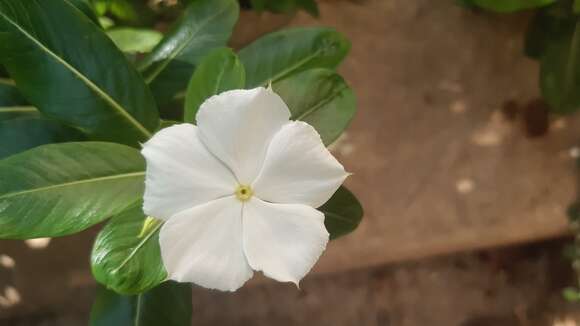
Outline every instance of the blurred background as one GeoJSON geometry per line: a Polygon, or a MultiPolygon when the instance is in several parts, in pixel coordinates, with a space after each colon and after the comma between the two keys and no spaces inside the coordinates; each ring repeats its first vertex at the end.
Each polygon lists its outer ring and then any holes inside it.
{"type": "MultiPolygon", "coordinates": [[[[300,288],[259,278],[235,293],[222,293],[193,287],[194,325],[375,325],[379,326],[454,325],[463,326],[542,325],[565,326],[580,325],[580,305],[565,299],[562,292],[567,287],[576,285],[576,277],[566,252],[573,239],[566,211],[576,196],[576,166],[580,121],[577,116],[556,117],[549,115],[538,88],[538,64],[522,55],[523,39],[531,13],[502,15],[464,8],[452,0],[328,0],[319,2],[320,17],[313,17],[306,12],[286,13],[243,11],[231,47],[238,48],[262,34],[286,26],[330,25],[346,35],[352,42],[352,52],[339,70],[358,95],[358,114],[345,135],[332,145],[332,151],[354,176],[346,183],[362,202],[365,209],[364,221],[355,232],[330,244],[314,271],[305,278],[300,288]]],[[[97,227],[86,232],[65,238],[21,241],[0,241],[0,326],[44,325],[85,325],[95,291],[88,256],[97,227]]]]}

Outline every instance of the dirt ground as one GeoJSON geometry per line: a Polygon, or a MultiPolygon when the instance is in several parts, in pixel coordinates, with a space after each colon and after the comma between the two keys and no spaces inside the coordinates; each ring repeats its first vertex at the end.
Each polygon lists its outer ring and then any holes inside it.
{"type": "MultiPolygon", "coordinates": [[[[258,281],[233,294],[194,289],[194,325],[218,325],[417,326],[422,325],[445,326],[570,326],[580,324],[580,308],[561,299],[561,288],[575,283],[569,263],[562,258],[562,249],[570,240],[560,238],[569,232],[564,210],[576,195],[576,173],[574,165],[580,118],[546,118],[544,107],[536,102],[538,65],[522,56],[522,38],[530,14],[499,16],[468,11],[455,5],[453,0],[369,0],[361,1],[325,1],[321,6],[322,17],[318,21],[302,13],[293,18],[243,15],[241,32],[236,36],[237,45],[246,42],[254,27],[263,24],[300,26],[323,25],[336,27],[353,41],[353,51],[340,70],[357,93],[360,111],[345,137],[332,149],[354,176],[347,184],[360,198],[366,210],[364,221],[355,233],[332,243],[314,271],[302,282],[300,291],[289,285],[258,281]]],[[[10,308],[0,308],[0,326],[85,326],[94,286],[88,267],[88,255],[95,229],[83,234],[52,240],[45,249],[33,249],[20,241],[0,241],[0,253],[15,258],[15,269],[0,268],[0,291],[11,285],[17,290],[22,302],[10,308]]]]}

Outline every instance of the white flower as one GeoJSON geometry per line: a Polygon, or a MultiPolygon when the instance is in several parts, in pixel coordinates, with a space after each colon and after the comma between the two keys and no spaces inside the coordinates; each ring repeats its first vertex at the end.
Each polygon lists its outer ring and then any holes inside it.
{"type": "Polygon", "coordinates": [[[327,150],[313,127],[303,122],[289,120],[290,112],[280,97],[271,90],[262,87],[250,90],[233,90],[211,97],[202,104],[197,115],[198,126],[182,124],[163,129],[145,144],[142,151],[147,163],[144,209],[146,214],[166,221],[160,232],[160,245],[162,258],[170,279],[182,282],[192,282],[208,288],[235,291],[251,278],[255,269],[278,281],[298,283],[309,271],[325,249],[329,236],[324,224],[324,215],[316,209],[329,199],[348,175],[341,164],[327,150]]]}

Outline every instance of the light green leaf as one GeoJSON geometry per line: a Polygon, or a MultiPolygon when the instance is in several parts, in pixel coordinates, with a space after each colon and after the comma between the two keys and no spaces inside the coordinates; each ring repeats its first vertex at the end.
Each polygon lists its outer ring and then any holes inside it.
{"type": "Polygon", "coordinates": [[[363,209],[356,197],[342,185],[329,201],[319,208],[325,215],[325,226],[330,234],[330,238],[334,239],[347,234],[355,230],[361,222],[363,214],[363,209]]]}
{"type": "Polygon", "coordinates": [[[123,54],[97,25],[91,22],[67,1],[57,0],[1,0],[0,5],[0,60],[16,83],[19,89],[26,99],[46,115],[63,121],[67,124],[80,128],[94,139],[120,142],[137,147],[139,143],[148,139],[160,123],[153,98],[139,73],[132,67],[123,54]]]}
{"type": "Polygon", "coordinates": [[[141,29],[124,27],[122,28],[116,28],[108,30],[106,33],[123,52],[130,53],[145,53],[150,51],[159,43],[163,36],[160,32],[149,29],[141,29]]]}
{"type": "Polygon", "coordinates": [[[184,115],[184,122],[195,123],[195,117],[200,105],[208,98],[212,96],[228,90],[245,88],[245,71],[243,66],[233,51],[226,48],[222,48],[214,51],[202,60],[192,77],[189,84],[186,95],[184,115]]]}
{"type": "Polygon", "coordinates": [[[139,68],[146,80],[150,85],[159,103],[165,103],[171,100],[175,94],[185,90],[190,77],[199,61],[213,49],[225,46],[231,34],[239,14],[239,6],[237,0],[198,0],[192,2],[188,7],[181,18],[158,46],[141,61],[139,68]]]}
{"type": "Polygon", "coordinates": [[[356,102],[355,95],[341,76],[329,69],[312,69],[294,75],[273,84],[274,91],[279,94],[289,107],[292,114],[291,119],[305,121],[314,127],[319,133],[325,145],[332,144],[348,126],[356,111],[356,102]]]}
{"type": "Polygon", "coordinates": [[[145,162],[137,149],[118,144],[95,142],[82,142],[44,145],[9,157],[0,161],[0,228],[0,239],[21,239],[62,236],[78,232],[123,211],[140,200],[143,195],[145,162]]]}
{"type": "Polygon", "coordinates": [[[337,67],[346,56],[350,48],[350,44],[344,36],[333,29],[327,28],[292,28],[269,34],[257,40],[239,52],[239,56],[246,69],[246,87],[251,88],[266,84],[271,81],[275,82],[298,72],[314,68],[326,68],[333,69],[337,67]]]}
{"type": "Polygon", "coordinates": [[[96,280],[110,289],[123,294],[134,294],[146,291],[156,286],[165,280],[167,274],[163,266],[160,254],[159,241],[159,231],[162,224],[160,220],[148,219],[142,210],[142,203],[138,202],[135,206],[112,218],[99,234],[96,239],[91,258],[92,271],[96,280]]]}
{"type": "MultiPolygon", "coordinates": [[[[45,144],[85,140],[86,138],[80,131],[63,125],[54,120],[50,120],[38,117],[31,118],[22,118],[0,121],[0,159],[45,144]]],[[[1,113],[3,108],[0,108],[1,113]]]]}
{"type": "Polygon", "coordinates": [[[192,323],[192,300],[191,285],[172,282],[166,282],[150,291],[139,295],[131,296],[123,296],[101,287],[98,289],[97,296],[92,308],[90,319],[90,326],[161,326],[190,326],[192,323]]]}

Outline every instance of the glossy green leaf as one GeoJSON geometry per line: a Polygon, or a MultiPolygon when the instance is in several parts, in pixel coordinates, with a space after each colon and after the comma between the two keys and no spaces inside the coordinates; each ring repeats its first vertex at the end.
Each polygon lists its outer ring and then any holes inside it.
{"type": "Polygon", "coordinates": [[[13,106],[17,106],[26,105],[27,101],[23,98],[12,80],[0,78],[0,107],[13,106]]]}
{"type": "Polygon", "coordinates": [[[348,126],[356,111],[356,100],[353,92],[341,76],[329,69],[312,69],[291,76],[272,85],[274,90],[284,99],[292,114],[291,119],[305,121],[314,127],[319,133],[325,145],[332,144],[348,126]]]}
{"type": "Polygon", "coordinates": [[[541,58],[540,84],[543,96],[554,112],[564,114],[573,112],[580,108],[580,21],[577,21],[573,32],[567,36],[550,43],[546,48],[544,53],[541,58]]]}
{"type": "Polygon", "coordinates": [[[98,26],[100,26],[99,20],[93,7],[92,8],[92,3],[88,0],[64,0],[67,1],[74,6],[84,14],[92,21],[98,26]]]}
{"type": "Polygon", "coordinates": [[[63,125],[57,121],[40,118],[20,118],[10,120],[0,121],[0,159],[45,144],[85,140],[85,136],[80,131],[63,125]]]}
{"type": "Polygon", "coordinates": [[[182,326],[190,326],[192,323],[192,300],[191,285],[187,284],[171,282],[166,282],[143,294],[131,296],[124,296],[100,287],[98,290],[96,299],[93,305],[90,317],[90,326],[182,326]]]}
{"type": "Polygon", "coordinates": [[[197,0],[190,4],[180,19],[157,47],[140,62],[140,69],[154,92],[155,96],[159,103],[166,103],[171,100],[174,95],[185,90],[190,77],[199,61],[213,49],[225,46],[231,34],[239,14],[239,6],[237,0],[197,0]]]}
{"type": "Polygon", "coordinates": [[[355,230],[361,222],[363,214],[363,209],[357,198],[348,190],[342,185],[329,201],[319,208],[325,215],[325,226],[330,234],[330,238],[334,239],[347,234],[355,230]]]}
{"type": "Polygon", "coordinates": [[[245,71],[243,66],[233,51],[227,48],[222,48],[214,51],[201,61],[191,79],[187,90],[185,102],[184,119],[185,122],[194,123],[196,114],[200,106],[207,98],[225,91],[235,89],[243,89],[245,85],[245,71]]]}
{"type": "Polygon", "coordinates": [[[546,6],[556,2],[556,0],[462,0],[462,2],[468,5],[472,5],[480,7],[485,9],[502,13],[506,13],[529,9],[546,6]]]}
{"type": "Polygon", "coordinates": [[[20,118],[28,118],[41,117],[41,116],[37,109],[33,107],[29,106],[0,106],[0,122],[7,120],[15,119],[20,118]]]}
{"type": "Polygon", "coordinates": [[[20,239],[61,236],[76,233],[119,213],[142,199],[144,184],[144,160],[138,150],[120,144],[96,142],[81,142],[44,145],[9,157],[0,161],[0,239],[20,239]]]}
{"type": "Polygon", "coordinates": [[[337,67],[346,56],[350,48],[350,43],[343,35],[330,28],[291,28],[269,34],[257,40],[239,52],[239,56],[246,69],[246,87],[251,88],[266,84],[270,81],[275,82],[296,73],[313,68],[326,68],[333,69],[337,67]]]}
{"type": "Polygon", "coordinates": [[[160,32],[149,29],[141,29],[124,27],[122,28],[116,28],[108,30],[106,33],[111,38],[118,48],[127,53],[145,53],[150,51],[159,43],[163,36],[160,32]]]}
{"type": "Polygon", "coordinates": [[[120,142],[134,146],[148,139],[160,123],[153,98],[139,73],[131,66],[123,54],[113,43],[100,28],[90,21],[68,2],[61,0],[2,0],[0,4],[0,59],[24,96],[41,111],[50,117],[59,119],[70,125],[80,128],[94,139],[120,142]]]}
{"type": "Polygon", "coordinates": [[[110,289],[122,294],[134,294],[143,292],[152,288],[164,281],[167,275],[161,259],[158,236],[162,223],[158,220],[149,219],[143,214],[141,202],[130,209],[112,218],[99,234],[96,239],[91,258],[92,271],[96,280],[110,289]]]}

